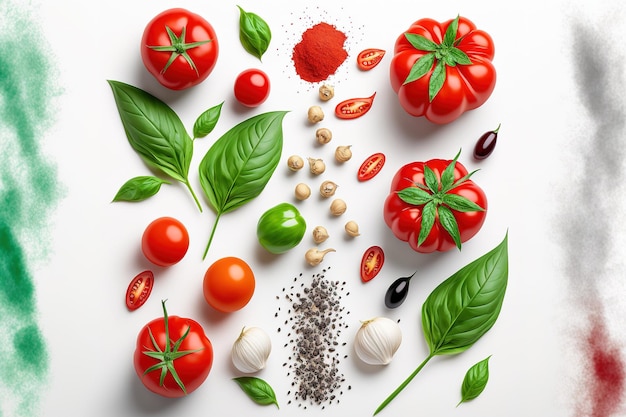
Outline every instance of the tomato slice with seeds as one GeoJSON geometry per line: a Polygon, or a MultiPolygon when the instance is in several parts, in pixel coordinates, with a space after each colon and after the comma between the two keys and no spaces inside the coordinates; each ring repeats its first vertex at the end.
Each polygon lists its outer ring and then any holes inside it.
{"type": "Polygon", "coordinates": [[[367,282],[371,280],[378,275],[383,266],[385,259],[384,250],[379,246],[370,246],[364,253],[362,257],[360,269],[360,274],[362,282],[367,282]]]}
{"type": "Polygon", "coordinates": [[[154,282],[154,276],[153,271],[147,270],[140,273],[131,280],[126,292],[126,305],[128,310],[132,311],[137,309],[145,303],[149,297],[153,288],[154,282]]]}
{"type": "Polygon", "coordinates": [[[344,119],[355,119],[364,115],[371,109],[376,92],[372,96],[365,98],[354,98],[345,100],[339,103],[335,108],[335,114],[337,118],[344,119]]]}
{"type": "Polygon", "coordinates": [[[381,62],[386,51],[381,49],[373,48],[367,48],[359,53],[357,57],[357,64],[360,70],[367,71],[375,67],[381,62]]]}
{"type": "Polygon", "coordinates": [[[361,165],[357,174],[358,181],[366,181],[371,179],[379,173],[382,169],[385,163],[386,159],[385,155],[382,153],[375,153],[367,158],[361,165]]]}

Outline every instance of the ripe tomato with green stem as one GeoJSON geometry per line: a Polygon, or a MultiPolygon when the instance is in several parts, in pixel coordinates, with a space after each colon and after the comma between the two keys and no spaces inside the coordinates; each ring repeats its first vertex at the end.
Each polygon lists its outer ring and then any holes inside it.
{"type": "Polygon", "coordinates": [[[429,18],[419,19],[397,38],[390,66],[390,79],[393,90],[397,93],[400,104],[407,113],[416,117],[424,116],[428,120],[437,124],[446,124],[455,120],[467,111],[475,109],[484,104],[493,92],[496,82],[496,71],[492,62],[495,52],[493,39],[487,32],[478,29],[474,23],[465,17],[460,16],[442,23],[429,18]]]}
{"type": "Polygon", "coordinates": [[[488,208],[486,193],[470,178],[476,171],[469,173],[465,167],[457,161],[460,151],[453,160],[432,159],[425,162],[417,161],[405,165],[398,170],[392,180],[390,190],[383,207],[384,221],[397,238],[408,243],[412,249],[420,253],[441,252],[456,248],[461,249],[461,244],[476,235],[484,223],[488,208]]]}
{"type": "Polygon", "coordinates": [[[196,390],[207,378],[211,370],[213,361],[213,349],[212,344],[199,323],[193,319],[176,316],[168,316],[164,301],[162,301],[163,317],[157,318],[146,324],[140,331],[137,338],[133,362],[136,373],[145,387],[155,393],[168,398],[178,398],[189,394],[196,390]]]}
{"type": "Polygon", "coordinates": [[[141,41],[141,56],[146,69],[164,86],[173,90],[182,90],[196,85],[205,80],[215,67],[219,53],[219,45],[214,28],[208,21],[199,15],[182,8],[173,8],[164,11],[157,15],[146,25],[141,41]]]}

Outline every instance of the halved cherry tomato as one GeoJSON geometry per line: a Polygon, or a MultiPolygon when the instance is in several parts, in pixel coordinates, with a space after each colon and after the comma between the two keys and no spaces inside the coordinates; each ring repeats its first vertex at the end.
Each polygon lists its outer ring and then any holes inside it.
{"type": "Polygon", "coordinates": [[[364,252],[361,262],[360,272],[361,278],[363,282],[367,282],[371,280],[379,273],[382,268],[384,263],[385,257],[383,249],[379,246],[372,246],[364,252]]]}
{"type": "Polygon", "coordinates": [[[381,49],[372,48],[368,48],[359,53],[357,57],[357,64],[359,68],[364,71],[370,70],[376,66],[381,62],[386,51],[381,49]]]}
{"type": "Polygon", "coordinates": [[[371,109],[376,92],[372,96],[365,98],[354,98],[342,101],[335,108],[335,114],[337,118],[344,119],[354,119],[359,117],[365,114],[371,109]]]}
{"type": "Polygon", "coordinates": [[[385,163],[386,159],[385,155],[382,153],[375,153],[367,158],[361,165],[358,172],[357,177],[359,181],[366,181],[371,179],[379,173],[382,169],[385,163]]]}
{"type": "Polygon", "coordinates": [[[154,276],[152,271],[148,270],[141,272],[132,279],[126,291],[126,305],[129,311],[135,310],[142,306],[150,296],[154,283],[154,276]]]}

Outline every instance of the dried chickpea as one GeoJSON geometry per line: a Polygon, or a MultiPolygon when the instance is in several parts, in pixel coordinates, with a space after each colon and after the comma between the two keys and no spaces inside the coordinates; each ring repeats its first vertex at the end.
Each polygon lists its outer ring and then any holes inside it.
{"type": "Polygon", "coordinates": [[[325,144],[329,143],[332,139],[332,133],[330,129],[326,128],[318,128],[316,132],[316,139],[319,144],[325,144]]]}
{"type": "Polygon", "coordinates": [[[332,181],[326,180],[320,185],[320,195],[325,198],[330,197],[334,195],[338,187],[338,185],[332,181]]]}
{"type": "Polygon", "coordinates": [[[323,120],[324,118],[324,113],[320,106],[311,106],[308,110],[308,118],[309,122],[313,123],[317,123],[323,120]]]}
{"type": "Polygon", "coordinates": [[[347,211],[347,206],[345,202],[341,199],[336,199],[331,202],[330,209],[331,214],[335,216],[339,216],[345,213],[346,209],[347,211]]]}
{"type": "Polygon", "coordinates": [[[334,88],[331,86],[324,84],[319,88],[319,98],[323,101],[328,101],[334,97],[334,88]]]}
{"type": "Polygon", "coordinates": [[[308,160],[310,168],[310,172],[315,175],[317,175],[321,174],[325,171],[326,167],[326,166],[322,159],[310,158],[308,158],[308,160]]]}
{"type": "Polygon", "coordinates": [[[297,171],[303,168],[304,166],[304,159],[297,155],[293,155],[288,158],[287,163],[288,166],[291,171],[297,171]]]}
{"type": "Polygon", "coordinates": [[[352,158],[352,156],[351,145],[346,146],[342,145],[337,147],[335,153],[335,159],[339,162],[344,163],[342,162],[346,162],[352,158]]]}
{"type": "Polygon", "coordinates": [[[316,226],[312,232],[314,243],[319,244],[327,240],[329,236],[328,232],[326,228],[322,226],[316,226]]]}
{"type": "Polygon", "coordinates": [[[310,197],[311,193],[310,187],[306,184],[302,183],[300,183],[296,185],[294,193],[296,198],[297,199],[301,201],[305,200],[310,197]]]}
{"type": "Polygon", "coordinates": [[[354,221],[349,221],[345,224],[344,228],[347,234],[352,237],[355,237],[360,235],[358,224],[354,221]]]}

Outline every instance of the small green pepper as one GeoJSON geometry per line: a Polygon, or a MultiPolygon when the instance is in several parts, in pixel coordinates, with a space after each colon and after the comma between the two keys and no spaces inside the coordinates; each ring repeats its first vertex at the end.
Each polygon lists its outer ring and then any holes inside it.
{"type": "Polygon", "coordinates": [[[257,225],[257,237],[260,244],[268,251],[273,254],[280,254],[286,252],[299,244],[304,236],[306,229],[306,224],[305,220],[295,206],[289,203],[280,203],[266,211],[260,218],[257,225]]]}

